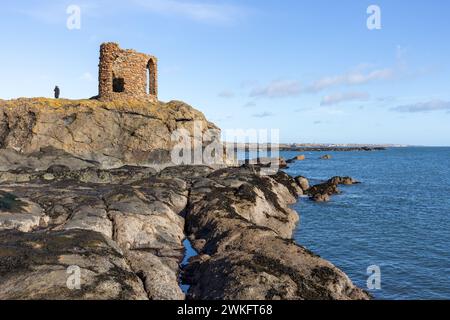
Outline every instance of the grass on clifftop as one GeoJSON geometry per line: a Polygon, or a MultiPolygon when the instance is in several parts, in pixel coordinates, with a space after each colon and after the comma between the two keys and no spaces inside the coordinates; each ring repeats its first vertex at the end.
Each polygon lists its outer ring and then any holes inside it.
{"type": "MultiPolygon", "coordinates": [[[[27,110],[29,108],[45,110],[45,112],[75,112],[77,108],[86,110],[87,109],[95,110],[96,108],[100,109],[104,109],[121,112],[127,112],[136,113],[156,118],[163,121],[176,120],[194,120],[207,121],[203,113],[189,105],[181,101],[174,100],[169,102],[138,100],[129,99],[129,100],[100,101],[95,99],[81,99],[77,100],[65,99],[55,99],[38,97],[36,98],[22,98],[11,100],[0,100],[0,108],[14,110],[15,108],[27,110]]],[[[217,127],[213,124],[208,122],[213,129],[217,127]]]]}
{"type": "Polygon", "coordinates": [[[9,107],[16,107],[24,105],[39,107],[45,107],[58,108],[70,106],[82,106],[96,108],[94,107],[99,107],[115,109],[130,108],[135,108],[150,107],[155,105],[160,104],[160,102],[156,103],[156,102],[137,100],[125,100],[105,101],[101,101],[94,99],[78,99],[74,100],[68,99],[56,99],[39,97],[37,98],[22,98],[10,100],[0,100],[0,104],[9,107]]]}

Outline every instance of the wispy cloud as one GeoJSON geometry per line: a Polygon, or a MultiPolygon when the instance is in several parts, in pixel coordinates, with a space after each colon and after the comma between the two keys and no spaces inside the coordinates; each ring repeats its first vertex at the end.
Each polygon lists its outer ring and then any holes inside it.
{"type": "Polygon", "coordinates": [[[350,92],[346,93],[340,93],[329,95],[323,97],[321,102],[321,106],[326,106],[335,105],[343,102],[356,101],[367,101],[370,97],[369,93],[363,92],[350,92]]]}
{"type": "Polygon", "coordinates": [[[273,98],[295,96],[303,94],[314,94],[338,87],[350,87],[364,85],[379,82],[388,81],[405,77],[411,78],[418,75],[417,72],[409,72],[404,58],[406,50],[399,45],[396,50],[395,63],[390,67],[377,67],[373,64],[363,63],[349,69],[349,71],[340,74],[330,75],[326,75],[315,80],[302,83],[295,79],[274,81],[264,86],[253,84],[250,94],[251,97],[264,97],[273,98]]]}
{"type": "Polygon", "coordinates": [[[366,84],[375,81],[381,81],[393,79],[396,75],[396,71],[394,69],[386,68],[384,69],[379,69],[366,72],[359,70],[354,71],[340,75],[330,76],[326,76],[304,86],[297,80],[277,80],[263,86],[259,85],[252,88],[250,92],[250,97],[255,97],[278,98],[296,96],[307,93],[318,93],[335,87],[344,86],[354,86],[366,84]]]}
{"type": "Polygon", "coordinates": [[[200,22],[211,23],[217,24],[218,23],[232,23],[242,18],[246,15],[246,10],[242,7],[234,5],[209,1],[191,0],[192,1],[176,0],[133,0],[132,2],[144,8],[145,10],[160,14],[183,17],[200,22]]]}
{"type": "Polygon", "coordinates": [[[250,93],[250,97],[267,97],[271,98],[284,97],[294,96],[299,95],[302,91],[301,85],[298,81],[282,80],[276,80],[265,86],[258,86],[253,88],[250,93]]]}
{"type": "Polygon", "coordinates": [[[382,69],[373,70],[369,72],[356,71],[340,75],[330,76],[326,76],[314,82],[310,85],[306,87],[306,92],[319,92],[329,88],[345,85],[359,85],[366,84],[373,81],[382,80],[386,80],[394,78],[395,73],[394,69],[386,68],[382,69]]]}
{"type": "Polygon", "coordinates": [[[253,114],[252,117],[257,118],[265,118],[273,116],[273,113],[267,112],[263,112],[261,113],[253,114]]]}
{"type": "Polygon", "coordinates": [[[418,102],[420,103],[398,106],[390,109],[393,111],[407,113],[423,113],[437,111],[445,111],[450,112],[450,101],[436,100],[431,100],[433,101],[422,102],[418,102]]]}
{"type": "Polygon", "coordinates": [[[225,90],[221,92],[217,95],[221,98],[232,98],[236,95],[231,91],[227,90],[225,90]]]}

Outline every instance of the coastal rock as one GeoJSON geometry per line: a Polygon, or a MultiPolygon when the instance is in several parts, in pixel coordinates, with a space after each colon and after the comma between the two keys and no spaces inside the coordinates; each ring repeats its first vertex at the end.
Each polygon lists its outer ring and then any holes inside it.
{"type": "Polygon", "coordinates": [[[221,132],[198,111],[181,102],[112,102],[35,99],[20,99],[12,101],[0,101],[0,299],[235,299],[368,299],[369,295],[356,287],[344,273],[328,262],[295,243],[291,237],[300,217],[291,207],[304,192],[317,189],[317,194],[329,194],[338,183],[350,183],[348,179],[333,179],[328,187],[310,188],[306,179],[295,179],[277,169],[287,167],[285,159],[238,167],[213,168],[208,166],[170,166],[170,152],[174,143],[171,136],[177,129],[185,129],[192,139],[195,121],[201,133],[209,129],[216,133],[209,137],[216,140],[221,132]],[[185,253],[183,242],[187,237],[198,252],[181,271],[180,265],[185,253]],[[80,270],[81,281],[79,289],[72,289],[66,284],[73,270],[80,270]],[[180,277],[190,288],[186,296],[180,288],[180,277]]]}
{"type": "Polygon", "coordinates": [[[341,184],[342,185],[351,185],[357,184],[361,183],[357,181],[350,177],[341,177],[337,176],[330,179],[329,182],[337,185],[341,184]]]}
{"type": "MultiPolygon", "coordinates": [[[[210,208],[214,206],[216,214],[225,216],[233,216],[239,219],[250,221],[256,225],[260,225],[275,231],[281,237],[290,238],[298,220],[298,214],[288,206],[296,202],[296,197],[287,187],[268,176],[262,176],[258,174],[260,168],[253,166],[244,166],[242,167],[221,169],[213,172],[203,179],[198,180],[192,187],[190,194],[190,199],[191,207],[193,202],[197,200],[202,204],[197,210],[203,210],[203,205],[210,208]]],[[[187,225],[196,228],[191,222],[194,216],[191,208],[187,213],[187,225]]],[[[199,220],[196,224],[202,224],[204,219],[209,222],[209,215],[198,215],[199,220]]]]}
{"type": "Polygon", "coordinates": [[[279,159],[279,168],[284,169],[282,168],[287,168],[288,166],[288,165],[285,159],[281,157],[279,159]]]}
{"type": "Polygon", "coordinates": [[[180,247],[180,252],[175,256],[162,258],[156,254],[142,250],[133,250],[127,252],[126,256],[133,270],[142,280],[146,291],[150,300],[184,300],[185,296],[178,283],[179,259],[182,258],[182,252],[180,247]]]}
{"type": "Polygon", "coordinates": [[[133,273],[117,247],[111,240],[99,233],[86,230],[71,230],[69,231],[45,231],[26,233],[15,231],[0,231],[0,299],[24,300],[22,299],[45,300],[113,300],[117,299],[130,300],[148,299],[139,278],[133,273]],[[76,274],[80,275],[79,288],[75,278],[76,274]]]}
{"type": "Polygon", "coordinates": [[[229,237],[225,237],[226,246],[217,247],[215,253],[211,255],[202,255],[203,259],[192,259],[185,272],[185,279],[191,286],[189,293],[190,299],[227,300],[326,300],[335,299],[344,300],[351,299],[360,300],[370,298],[367,294],[353,285],[346,275],[331,264],[313,254],[306,249],[277,237],[266,230],[248,229],[246,232],[234,232],[229,237]]]}
{"type": "Polygon", "coordinates": [[[329,194],[325,193],[316,193],[311,196],[311,199],[316,202],[327,202],[331,199],[329,194]]]}
{"type": "Polygon", "coordinates": [[[259,165],[265,167],[272,167],[277,169],[274,171],[278,171],[278,169],[284,169],[288,168],[288,161],[282,157],[275,158],[265,157],[260,157],[256,159],[247,159],[240,164],[242,164],[259,165]]]}
{"type": "MultiPolygon", "coordinates": [[[[95,100],[57,100],[38,98],[40,99],[22,99],[7,101],[0,100],[0,148],[8,148],[26,154],[37,152],[46,147],[51,147],[62,150],[83,161],[99,163],[103,168],[119,167],[125,165],[148,165],[163,166],[171,163],[171,151],[176,141],[172,141],[172,134],[179,129],[188,133],[192,142],[209,129],[210,134],[203,135],[210,141],[202,141],[205,145],[220,138],[220,130],[215,125],[207,121],[203,114],[183,102],[173,101],[168,103],[136,101],[102,102],[95,100]],[[197,136],[193,134],[197,129],[197,136]]],[[[30,168],[37,169],[34,163],[30,168]]]]}
{"type": "Polygon", "coordinates": [[[303,161],[307,158],[306,157],[305,155],[299,155],[286,161],[288,163],[293,163],[297,161],[303,161]]]}
{"type": "MultiPolygon", "coordinates": [[[[16,237],[47,235],[62,243],[62,250],[73,250],[69,247],[65,248],[65,237],[74,233],[83,237],[103,239],[116,250],[114,261],[120,261],[121,265],[113,275],[118,278],[122,272],[130,277],[133,286],[140,286],[122,296],[120,284],[109,281],[99,286],[111,285],[111,292],[106,286],[103,292],[98,292],[91,288],[97,281],[93,275],[86,281],[87,285],[86,294],[74,293],[66,293],[68,298],[91,299],[130,299],[139,298],[162,299],[185,299],[178,283],[179,264],[183,257],[184,220],[180,214],[187,205],[188,188],[186,182],[175,177],[167,178],[158,177],[148,168],[125,167],[111,170],[100,170],[102,179],[99,178],[99,169],[85,169],[64,171],[63,167],[54,167],[49,170],[55,173],[54,180],[43,179],[47,172],[32,172],[29,182],[17,183],[14,172],[9,172],[12,183],[5,182],[0,185],[0,236],[14,230],[27,232],[16,237]],[[92,174],[87,174],[87,170],[93,170],[92,174]]],[[[0,291],[7,297],[34,298],[53,299],[52,292],[59,292],[61,285],[60,280],[66,269],[60,268],[49,276],[40,273],[51,272],[47,269],[38,267],[33,273],[27,274],[25,278],[36,277],[47,284],[40,294],[31,292],[38,287],[22,285],[13,290],[11,286],[15,278],[23,279],[11,269],[5,279],[0,273],[0,291]],[[55,280],[51,282],[50,276],[54,276],[55,280]]],[[[18,242],[17,251],[25,254],[24,242],[18,242]]],[[[91,260],[92,265],[107,263],[102,260],[91,260]]],[[[72,261],[85,263],[81,256],[72,261]]],[[[0,256],[4,244],[0,241],[0,256]]],[[[43,260],[47,251],[42,251],[43,260]]],[[[113,259],[105,254],[104,259],[113,259]]]]}
{"type": "Polygon", "coordinates": [[[311,200],[318,202],[326,202],[330,200],[330,196],[341,193],[337,185],[348,185],[359,184],[359,182],[350,177],[340,177],[336,176],[323,183],[314,186],[310,188],[306,191],[306,194],[309,195],[311,200]]]}
{"type": "MultiPolygon", "coordinates": [[[[301,187],[297,182],[295,179],[294,179],[289,175],[283,171],[279,171],[275,174],[270,175],[270,177],[287,188],[291,194],[291,195],[295,197],[295,199],[300,196],[304,193],[301,187]]],[[[293,201],[296,202],[296,200],[293,201]]]]}
{"type": "Polygon", "coordinates": [[[192,187],[186,218],[187,232],[199,255],[191,259],[183,272],[183,282],[191,286],[187,296],[191,299],[243,299],[247,300],[286,299],[368,299],[369,295],[354,286],[345,274],[334,266],[291,241],[296,219],[289,210],[289,206],[295,199],[295,180],[286,175],[260,177],[256,166],[245,166],[240,168],[223,169],[213,173],[192,187]],[[262,218],[257,212],[259,210],[276,219],[262,218]],[[246,214],[239,210],[244,205],[246,214]],[[244,182],[240,186],[236,181],[244,182]],[[199,241],[201,246],[195,246],[199,241]]]}
{"type": "MultiPolygon", "coordinates": [[[[345,274],[331,264],[292,242],[292,234],[299,217],[290,207],[302,193],[305,181],[293,178],[281,171],[267,176],[263,165],[246,165],[215,170],[206,166],[187,166],[169,167],[158,173],[149,168],[128,166],[112,170],[101,169],[95,164],[70,168],[69,155],[61,154],[59,160],[65,165],[42,162],[42,170],[18,169],[21,163],[14,164],[14,170],[2,172],[3,181],[0,187],[0,298],[27,299],[184,299],[185,295],[179,285],[180,264],[185,251],[182,243],[187,235],[200,255],[192,258],[183,271],[183,282],[190,285],[188,299],[367,299],[368,295],[354,286],[345,274]],[[67,289],[67,267],[80,267],[82,281],[80,290],[67,289]]],[[[44,151],[39,154],[40,160],[49,157],[44,151]]],[[[27,156],[27,161],[38,161],[35,156],[27,156]]],[[[348,180],[333,179],[342,183],[348,180]]]]}
{"type": "Polygon", "coordinates": [[[309,195],[312,200],[320,202],[328,201],[330,200],[330,196],[338,194],[342,193],[341,192],[338,188],[337,184],[328,181],[317,185],[315,185],[308,189],[306,193],[309,195]]]}
{"type": "Polygon", "coordinates": [[[19,198],[13,194],[0,190],[0,231],[5,230],[18,230],[24,232],[29,232],[41,226],[47,225],[49,218],[40,206],[31,202],[27,199],[19,198]]]}
{"type": "Polygon", "coordinates": [[[51,147],[45,147],[29,154],[23,154],[12,149],[0,149],[0,171],[2,175],[9,171],[17,174],[22,172],[24,179],[26,175],[35,171],[44,171],[53,166],[56,170],[57,166],[64,169],[61,171],[66,171],[69,167],[74,170],[78,170],[98,166],[98,163],[82,160],[61,150],[58,150],[51,147]]]}
{"type": "Polygon", "coordinates": [[[309,180],[306,178],[302,176],[299,176],[295,178],[296,183],[299,185],[303,192],[304,194],[310,187],[309,180]]]}

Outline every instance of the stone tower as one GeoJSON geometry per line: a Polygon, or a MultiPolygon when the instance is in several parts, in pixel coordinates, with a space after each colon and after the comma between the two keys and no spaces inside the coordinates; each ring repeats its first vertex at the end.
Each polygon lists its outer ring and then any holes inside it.
{"type": "Polygon", "coordinates": [[[153,56],[137,52],[133,50],[122,50],[117,43],[103,43],[100,48],[99,81],[99,99],[105,101],[131,99],[135,99],[156,101],[158,94],[157,71],[157,58],[153,56]]]}

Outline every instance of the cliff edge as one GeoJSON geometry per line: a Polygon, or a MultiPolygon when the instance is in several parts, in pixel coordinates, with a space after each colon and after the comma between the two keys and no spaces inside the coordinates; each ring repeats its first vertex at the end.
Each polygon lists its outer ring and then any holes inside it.
{"type": "Polygon", "coordinates": [[[171,162],[170,152],[177,141],[173,141],[172,136],[175,131],[185,129],[194,140],[194,122],[201,133],[211,130],[217,132],[211,139],[221,136],[219,128],[207,120],[203,114],[190,106],[180,101],[162,102],[150,102],[135,100],[115,102],[102,102],[95,100],[59,100],[40,98],[22,99],[6,101],[0,100],[0,148],[8,148],[26,154],[40,151],[41,148],[50,147],[64,151],[84,160],[97,162],[106,168],[128,165],[140,165],[151,166],[171,162]]]}

